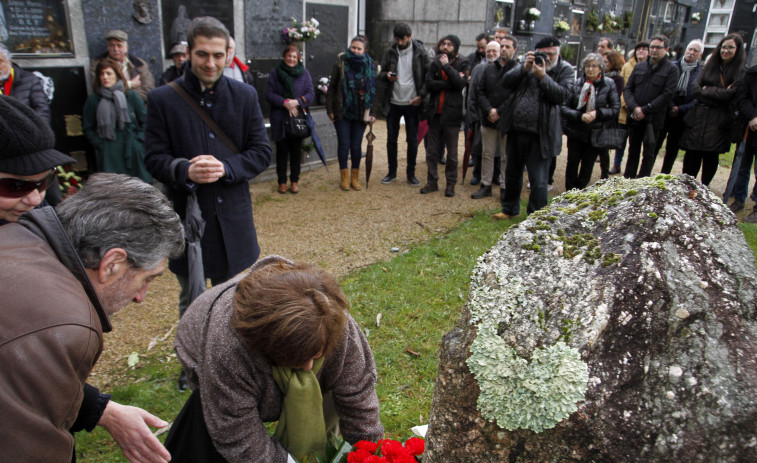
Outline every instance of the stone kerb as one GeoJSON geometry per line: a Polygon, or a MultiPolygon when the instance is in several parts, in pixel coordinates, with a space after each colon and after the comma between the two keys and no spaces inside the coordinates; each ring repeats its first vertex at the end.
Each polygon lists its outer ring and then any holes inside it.
{"type": "Polygon", "coordinates": [[[472,275],[469,297],[458,324],[443,338],[424,462],[633,461],[757,461],[757,275],[752,254],[732,213],[707,189],[691,177],[659,176],[635,180],[615,179],[600,182],[586,190],[565,192],[548,207],[510,229],[488,253],[481,257],[472,275]]]}

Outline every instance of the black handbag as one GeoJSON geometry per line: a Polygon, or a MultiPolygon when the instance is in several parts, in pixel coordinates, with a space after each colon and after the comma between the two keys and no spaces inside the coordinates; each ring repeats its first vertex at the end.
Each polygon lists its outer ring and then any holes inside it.
{"type": "Polygon", "coordinates": [[[307,122],[304,110],[299,110],[297,116],[288,115],[290,116],[284,121],[285,134],[287,138],[302,139],[310,136],[310,129],[307,122]]]}
{"type": "Polygon", "coordinates": [[[627,131],[625,128],[617,127],[604,127],[602,128],[592,129],[590,142],[593,147],[603,149],[621,149],[624,147],[627,136],[627,131]]]}

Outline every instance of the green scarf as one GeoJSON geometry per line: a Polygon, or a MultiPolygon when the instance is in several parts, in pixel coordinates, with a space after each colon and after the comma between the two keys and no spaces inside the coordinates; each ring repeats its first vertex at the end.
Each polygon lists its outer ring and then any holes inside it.
{"type": "Polygon", "coordinates": [[[302,75],[305,69],[302,63],[300,61],[295,67],[288,67],[282,60],[277,67],[277,73],[280,81],[284,87],[284,97],[287,99],[295,99],[296,97],[294,93],[294,80],[302,75]]]}
{"type": "Polygon", "coordinates": [[[315,451],[324,456],[327,440],[323,410],[323,399],[320,387],[316,375],[325,359],[322,357],[315,360],[312,369],[308,371],[274,366],[273,371],[274,380],[284,396],[282,410],[274,436],[278,438],[287,451],[299,461],[303,461],[306,457],[315,451]]]}

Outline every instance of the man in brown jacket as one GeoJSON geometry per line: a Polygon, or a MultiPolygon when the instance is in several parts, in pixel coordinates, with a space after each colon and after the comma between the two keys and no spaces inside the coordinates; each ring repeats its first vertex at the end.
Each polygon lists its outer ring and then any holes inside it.
{"type": "MultiPolygon", "coordinates": [[[[164,271],[168,258],[181,253],[185,244],[180,219],[166,198],[153,187],[133,177],[113,174],[98,174],[91,177],[83,189],[59,205],[55,211],[50,207],[38,208],[25,213],[17,222],[0,227],[0,257],[4,270],[0,275],[0,418],[0,440],[3,444],[1,460],[17,462],[72,462],[74,443],[72,431],[101,425],[107,429],[132,462],[166,462],[171,457],[147,426],[166,426],[165,422],[141,409],[120,405],[85,383],[103,348],[102,333],[111,330],[109,316],[132,301],[141,302],[151,281],[164,271]]],[[[13,122],[14,132],[0,130],[0,172],[15,173],[10,177],[2,177],[0,192],[38,188],[38,184],[24,179],[24,171],[61,163],[56,159],[65,156],[37,140],[52,140],[52,136],[34,136],[35,130],[50,130],[39,118],[25,119],[0,99],[0,129],[13,122]]]]}

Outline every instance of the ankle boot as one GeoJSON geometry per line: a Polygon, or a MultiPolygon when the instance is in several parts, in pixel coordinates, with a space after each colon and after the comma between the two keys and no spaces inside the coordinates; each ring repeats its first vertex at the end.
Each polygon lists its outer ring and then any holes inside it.
{"type": "Polygon", "coordinates": [[[345,191],[349,191],[350,189],[350,184],[349,173],[348,169],[340,169],[341,182],[340,185],[341,190],[345,191]]]}
{"type": "Polygon", "coordinates": [[[492,186],[490,185],[485,186],[482,184],[479,189],[478,191],[474,192],[471,196],[472,199],[479,199],[492,196],[492,186]]]}
{"type": "Polygon", "coordinates": [[[359,182],[359,169],[354,169],[354,167],[351,171],[351,188],[357,191],[361,190],[361,185],[359,182]]]}

